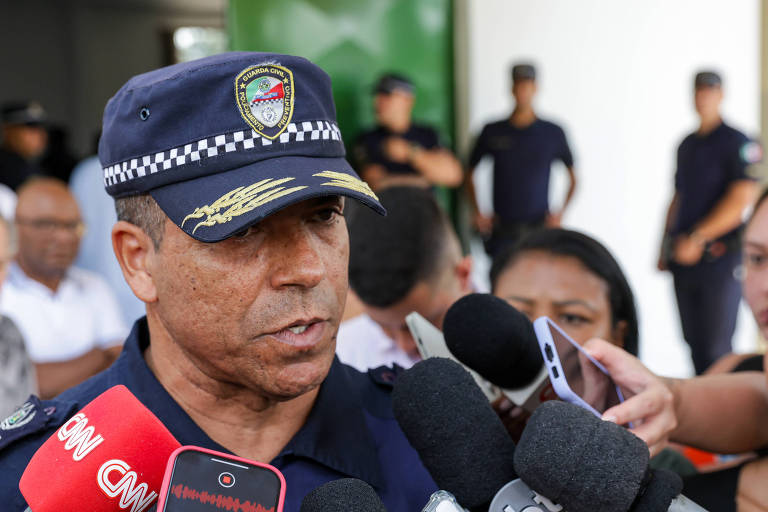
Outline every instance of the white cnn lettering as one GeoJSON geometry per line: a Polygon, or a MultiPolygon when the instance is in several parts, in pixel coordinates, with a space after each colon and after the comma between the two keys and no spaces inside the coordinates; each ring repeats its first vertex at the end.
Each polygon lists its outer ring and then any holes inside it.
{"type": "Polygon", "coordinates": [[[149,507],[157,497],[157,493],[152,491],[147,494],[148,486],[145,482],[136,486],[138,478],[136,472],[132,471],[129,465],[122,460],[114,459],[106,462],[100,467],[97,476],[98,485],[108,497],[115,498],[120,494],[119,507],[123,509],[131,508],[131,512],[142,512],[149,507]],[[112,473],[117,473],[118,477],[113,477],[112,473]]]}
{"type": "Polygon", "coordinates": [[[86,416],[82,413],[78,413],[68,420],[57,432],[57,436],[60,441],[65,441],[64,450],[74,450],[72,454],[73,460],[80,461],[94,449],[103,442],[103,437],[99,435],[94,436],[94,426],[87,426],[88,420],[86,416]]]}

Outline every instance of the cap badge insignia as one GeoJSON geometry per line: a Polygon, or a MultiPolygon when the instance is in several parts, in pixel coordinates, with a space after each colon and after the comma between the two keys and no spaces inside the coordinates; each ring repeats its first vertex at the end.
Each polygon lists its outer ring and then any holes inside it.
{"type": "Polygon", "coordinates": [[[294,103],[294,88],[292,71],[280,65],[266,64],[247,68],[237,75],[235,82],[235,95],[238,108],[245,121],[259,134],[269,139],[275,139],[284,131],[292,119],[294,103]]]}

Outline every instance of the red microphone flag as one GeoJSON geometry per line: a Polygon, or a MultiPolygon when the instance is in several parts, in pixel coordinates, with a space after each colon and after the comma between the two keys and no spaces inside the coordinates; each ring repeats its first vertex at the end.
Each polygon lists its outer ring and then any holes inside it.
{"type": "Polygon", "coordinates": [[[32,512],[75,510],[129,512],[145,512],[155,503],[162,483],[168,456],[181,445],[160,421],[124,386],[118,385],[102,393],[66,422],[37,450],[21,477],[19,487],[32,512]]]}

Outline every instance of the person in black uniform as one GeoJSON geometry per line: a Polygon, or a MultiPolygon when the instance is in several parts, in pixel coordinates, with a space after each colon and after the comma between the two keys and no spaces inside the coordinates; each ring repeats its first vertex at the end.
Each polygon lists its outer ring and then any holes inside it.
{"type": "Polygon", "coordinates": [[[374,104],[377,127],[358,136],[354,146],[354,158],[362,177],[375,190],[388,185],[407,185],[426,186],[431,185],[458,186],[462,180],[462,172],[460,164],[451,151],[441,146],[437,132],[431,127],[412,122],[412,111],[415,99],[413,83],[406,77],[396,74],[385,74],[379,80],[374,90],[374,104]]]}
{"type": "Polygon", "coordinates": [[[563,130],[554,123],[538,118],[533,108],[533,101],[536,91],[536,70],[532,64],[518,64],[512,67],[512,93],[515,99],[515,107],[510,117],[484,126],[476,142],[469,161],[470,174],[467,180],[468,198],[473,209],[475,227],[485,239],[486,252],[492,257],[516,242],[525,233],[542,226],[559,227],[565,210],[574,194],[576,183],[572,154],[563,130]],[[483,215],[478,209],[472,177],[478,163],[486,155],[493,157],[493,216],[483,215]],[[569,188],[560,210],[556,212],[550,210],[548,198],[551,164],[558,159],[566,166],[569,178],[569,188]]]}
{"type": "Polygon", "coordinates": [[[748,172],[749,166],[760,161],[762,157],[760,145],[724,122],[719,114],[723,94],[721,77],[713,71],[703,71],[695,75],[695,107],[700,119],[699,129],[685,138],[678,148],[674,196],[668,208],[658,265],[659,270],[670,270],[673,276],[676,296],[684,338],[689,346],[696,373],[701,374],[720,357],[731,351],[731,339],[734,332],[741,293],[740,284],[734,274],[741,257],[739,237],[743,213],[756,197],[757,185],[748,172]]]}
{"type": "Polygon", "coordinates": [[[0,501],[3,511],[20,512],[27,506],[19,490],[19,478],[36,449],[74,413],[111,386],[123,383],[182,442],[274,464],[287,478],[285,512],[298,512],[302,498],[317,486],[342,477],[359,477],[373,486],[389,510],[419,510],[437,488],[393,417],[390,396],[397,370],[383,367],[363,374],[339,362],[333,351],[348,288],[349,239],[343,213],[345,201],[354,199],[384,215],[384,207],[347,162],[335,115],[329,75],[305,59],[284,55],[238,52],[226,53],[153,71],[132,78],[106,105],[99,151],[107,192],[114,197],[119,220],[112,229],[112,243],[123,274],[135,295],[145,303],[147,316],[137,321],[118,360],[108,369],[49,402],[33,398],[0,426],[0,501]]]}
{"type": "Polygon", "coordinates": [[[5,104],[2,109],[2,144],[0,148],[0,182],[15,191],[22,183],[32,176],[44,173],[38,162],[46,150],[48,138],[44,124],[46,120],[46,114],[42,106],[36,102],[18,102],[5,104]]]}

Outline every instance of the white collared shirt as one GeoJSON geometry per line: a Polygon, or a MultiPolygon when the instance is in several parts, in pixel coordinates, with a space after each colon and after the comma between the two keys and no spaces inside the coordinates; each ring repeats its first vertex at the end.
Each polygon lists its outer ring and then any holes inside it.
{"type": "Polygon", "coordinates": [[[407,369],[414,365],[420,359],[414,359],[397,346],[396,342],[386,335],[379,325],[366,314],[362,314],[351,319],[341,323],[337,336],[336,353],[341,361],[363,372],[367,372],[369,368],[376,368],[382,366],[391,366],[397,364],[407,369]]]}
{"type": "Polygon", "coordinates": [[[0,311],[14,321],[23,335],[30,358],[37,363],[65,361],[81,356],[96,347],[106,348],[122,344],[128,332],[117,305],[114,295],[102,278],[88,271],[74,267],[70,268],[55,292],[39,282],[28,277],[15,262],[9,266],[8,279],[3,283],[0,298],[0,311]]]}

